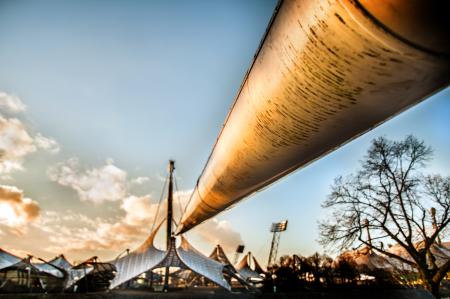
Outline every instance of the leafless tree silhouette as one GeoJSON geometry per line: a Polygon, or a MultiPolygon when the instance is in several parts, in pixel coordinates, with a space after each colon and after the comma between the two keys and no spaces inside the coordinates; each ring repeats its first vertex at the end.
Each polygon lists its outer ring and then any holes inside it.
{"type": "Polygon", "coordinates": [[[340,251],[356,245],[367,246],[374,250],[409,266],[417,271],[425,286],[436,298],[440,298],[439,291],[440,283],[450,269],[450,259],[439,255],[442,251],[441,240],[449,236],[447,226],[450,221],[450,177],[443,177],[439,175],[422,175],[421,170],[431,158],[432,150],[412,135],[401,141],[390,141],[383,137],[374,140],[365,158],[362,162],[361,169],[347,178],[338,177],[332,186],[332,191],[322,207],[333,209],[332,217],[320,224],[321,243],[330,246],[336,245],[340,251]],[[396,243],[395,247],[384,246],[389,242],[396,243]]]}

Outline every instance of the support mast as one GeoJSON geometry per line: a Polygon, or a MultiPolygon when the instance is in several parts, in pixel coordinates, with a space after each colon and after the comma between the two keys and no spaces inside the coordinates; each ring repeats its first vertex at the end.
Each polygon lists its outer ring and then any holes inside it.
{"type": "Polygon", "coordinates": [[[167,232],[166,239],[167,249],[169,249],[170,244],[172,235],[172,231],[173,211],[173,172],[175,168],[174,165],[175,161],[171,160],[169,162],[169,178],[168,191],[167,212],[167,232]]]}
{"type": "MultiPolygon", "coordinates": [[[[173,172],[175,168],[174,165],[175,161],[171,160],[169,162],[169,178],[168,191],[167,210],[166,225],[167,223],[166,236],[166,250],[169,250],[172,240],[172,231],[173,209],[173,172]]],[[[169,281],[170,267],[166,266],[165,270],[164,291],[168,291],[169,285],[169,281]]]]}

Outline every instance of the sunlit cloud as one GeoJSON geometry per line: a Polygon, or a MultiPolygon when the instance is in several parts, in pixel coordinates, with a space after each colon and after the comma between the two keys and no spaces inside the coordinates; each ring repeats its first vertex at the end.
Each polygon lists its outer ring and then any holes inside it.
{"type": "Polygon", "coordinates": [[[150,223],[156,215],[157,209],[157,204],[150,204],[150,195],[142,196],[132,196],[134,195],[124,198],[121,207],[126,213],[123,222],[131,226],[137,226],[144,225],[150,223]]]}
{"type": "Polygon", "coordinates": [[[39,133],[35,136],[34,141],[37,147],[42,149],[46,150],[51,153],[57,153],[60,151],[60,147],[58,143],[55,139],[48,137],[43,136],[41,133],[39,133]]]}
{"type": "Polygon", "coordinates": [[[36,147],[32,138],[21,121],[15,118],[6,119],[0,116],[0,173],[9,173],[15,170],[23,170],[22,164],[25,156],[36,151],[36,147]]]}
{"type": "MultiPolygon", "coordinates": [[[[118,253],[127,248],[135,248],[142,243],[149,234],[153,223],[158,223],[164,218],[166,211],[166,202],[162,203],[158,210],[158,204],[148,195],[141,196],[129,195],[122,199],[120,206],[121,216],[103,218],[99,217],[91,218],[81,214],[70,211],[60,212],[46,210],[34,226],[47,234],[48,240],[45,250],[54,254],[65,253],[71,254],[78,253],[98,252],[104,250],[118,253]]],[[[192,231],[202,241],[212,245],[221,244],[225,250],[232,251],[238,244],[242,244],[242,239],[239,233],[234,230],[228,221],[213,218],[192,231]]],[[[179,216],[180,210],[177,204],[185,205],[189,197],[190,191],[179,191],[174,194],[174,214],[179,216]]]]}
{"type": "Polygon", "coordinates": [[[141,185],[149,181],[151,179],[148,177],[140,176],[136,178],[131,180],[130,183],[133,184],[137,185],[141,185]]]}
{"type": "MultiPolygon", "coordinates": [[[[192,234],[198,236],[204,242],[214,246],[219,244],[227,251],[233,251],[238,244],[243,244],[242,236],[234,229],[229,221],[225,220],[219,220],[215,217],[213,217],[192,230],[192,234]]],[[[188,190],[181,190],[174,193],[174,211],[175,219],[179,220],[185,208],[188,203],[193,189],[188,190]]]]}
{"type": "Polygon", "coordinates": [[[208,243],[214,245],[220,244],[226,251],[231,252],[235,249],[238,244],[244,244],[240,233],[234,230],[230,222],[226,220],[219,220],[214,217],[201,224],[197,227],[193,229],[193,232],[203,239],[203,241],[208,243]]]}
{"type": "Polygon", "coordinates": [[[2,250],[3,249],[10,253],[19,257],[33,256],[31,255],[33,255],[30,251],[19,249],[13,247],[7,246],[2,246],[2,250]]]}
{"type": "Polygon", "coordinates": [[[27,129],[25,125],[18,118],[5,118],[0,115],[0,174],[5,175],[18,170],[24,170],[23,163],[26,156],[37,151],[38,149],[42,149],[52,153],[55,153],[59,151],[59,146],[55,139],[46,137],[39,133],[34,137],[27,129]]]}
{"type": "Polygon", "coordinates": [[[90,201],[98,204],[107,201],[118,201],[124,199],[127,193],[126,187],[127,179],[127,173],[114,165],[112,160],[108,160],[105,165],[98,168],[86,169],[81,169],[79,161],[77,158],[70,158],[67,161],[60,163],[53,167],[49,168],[48,173],[50,180],[73,189],[78,193],[80,200],[85,201],[90,201]]]}
{"type": "Polygon", "coordinates": [[[24,197],[23,191],[14,186],[0,185],[0,224],[11,229],[12,233],[21,234],[27,229],[27,225],[37,219],[40,213],[40,209],[37,202],[29,198],[24,197]]]}
{"type": "Polygon", "coordinates": [[[22,102],[20,98],[15,95],[8,94],[4,92],[0,91],[0,110],[11,113],[15,113],[22,112],[26,110],[26,105],[22,102]]]}
{"type": "MultiPolygon", "coordinates": [[[[115,166],[113,160],[108,159],[104,165],[97,168],[88,169],[81,167],[78,158],[71,158],[66,161],[49,168],[47,172],[50,180],[71,188],[78,193],[80,200],[101,204],[107,201],[119,202],[120,216],[105,218],[98,217],[92,220],[84,215],[70,212],[60,214],[53,211],[46,211],[36,227],[47,233],[49,237],[49,245],[45,250],[57,253],[62,252],[72,253],[103,250],[114,251],[123,250],[124,246],[129,247],[136,246],[145,239],[149,232],[151,224],[155,221],[158,209],[158,203],[153,203],[150,195],[137,196],[129,193],[128,187],[134,184],[142,184],[148,181],[148,177],[140,177],[127,181],[127,172],[115,166]]],[[[163,214],[164,209],[162,206],[159,210],[159,215],[163,214]]]]}
{"type": "Polygon", "coordinates": [[[152,203],[149,195],[140,197],[136,196],[129,196],[124,199],[120,208],[125,213],[122,217],[102,218],[98,217],[94,219],[89,218],[82,214],[73,213],[72,211],[66,211],[61,213],[53,211],[45,211],[35,226],[39,229],[45,232],[49,239],[45,250],[56,253],[68,253],[104,250],[120,251],[128,247],[133,248],[140,244],[146,237],[149,233],[150,226],[156,216],[157,204],[152,203]]]}

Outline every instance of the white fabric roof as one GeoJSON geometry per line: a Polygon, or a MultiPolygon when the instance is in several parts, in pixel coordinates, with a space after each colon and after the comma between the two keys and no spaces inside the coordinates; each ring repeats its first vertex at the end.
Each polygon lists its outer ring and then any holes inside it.
{"type": "Polygon", "coordinates": [[[252,256],[250,252],[249,251],[235,267],[238,272],[245,280],[254,279],[261,279],[260,273],[257,272],[257,270],[262,270],[255,258],[252,256]],[[251,269],[250,264],[249,266],[250,259],[253,259],[253,261],[255,265],[255,270],[251,269]]]}
{"type": "Polygon", "coordinates": [[[110,285],[110,289],[112,289],[144,272],[158,268],[167,266],[178,267],[191,270],[196,273],[205,277],[211,281],[223,287],[228,290],[231,290],[231,287],[224,277],[223,272],[224,265],[205,256],[195,249],[185,238],[181,236],[181,243],[179,247],[176,247],[175,238],[172,239],[169,249],[166,251],[159,250],[154,245],[154,238],[162,223],[151,233],[151,234],[143,244],[138,249],[123,257],[113,262],[117,269],[117,273],[110,285]]]}
{"type": "Polygon", "coordinates": [[[0,248],[0,270],[10,267],[22,262],[22,258],[20,258],[7,252],[0,248]]]}

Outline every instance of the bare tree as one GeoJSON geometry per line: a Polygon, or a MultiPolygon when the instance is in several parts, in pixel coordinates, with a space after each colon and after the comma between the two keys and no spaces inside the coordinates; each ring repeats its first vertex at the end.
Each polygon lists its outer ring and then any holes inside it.
{"type": "Polygon", "coordinates": [[[351,282],[349,283],[353,283],[359,278],[360,274],[357,264],[350,258],[345,256],[340,258],[335,262],[334,273],[335,277],[339,279],[341,284],[351,282]]]}
{"type": "Polygon", "coordinates": [[[331,275],[332,258],[324,254],[320,254],[317,252],[312,255],[306,259],[306,261],[309,265],[309,269],[313,275],[315,284],[318,285],[321,283],[321,278],[327,280],[331,275]]]}
{"type": "Polygon", "coordinates": [[[423,175],[420,171],[431,158],[432,149],[411,135],[403,141],[391,141],[381,137],[373,141],[359,171],[345,179],[339,176],[332,186],[332,191],[322,207],[333,209],[332,217],[320,224],[321,243],[328,246],[337,245],[340,251],[356,245],[369,247],[376,252],[381,253],[411,267],[417,271],[425,286],[436,298],[440,298],[439,291],[440,283],[450,269],[450,261],[448,257],[438,256],[440,240],[449,236],[447,226],[450,221],[450,177],[443,177],[439,175],[423,175]],[[388,242],[395,243],[398,251],[383,245],[388,242]]]}

